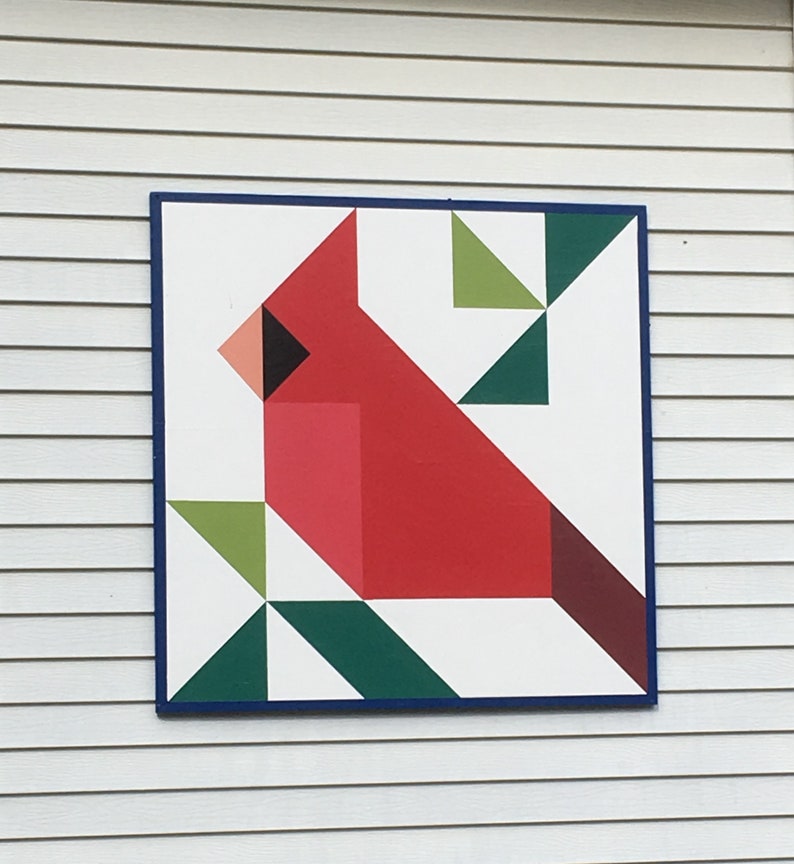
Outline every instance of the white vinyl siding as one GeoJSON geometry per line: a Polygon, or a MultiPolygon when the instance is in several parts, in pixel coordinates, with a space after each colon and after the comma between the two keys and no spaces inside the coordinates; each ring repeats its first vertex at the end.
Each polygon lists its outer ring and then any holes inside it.
{"type": "Polygon", "coordinates": [[[0,652],[0,861],[60,864],[250,862],[575,864],[794,861],[794,81],[790,0],[320,0],[153,2],[122,0],[0,0],[0,652]],[[344,194],[641,204],[648,206],[660,696],[656,709],[156,718],[154,704],[148,192],[153,191],[344,194]]]}

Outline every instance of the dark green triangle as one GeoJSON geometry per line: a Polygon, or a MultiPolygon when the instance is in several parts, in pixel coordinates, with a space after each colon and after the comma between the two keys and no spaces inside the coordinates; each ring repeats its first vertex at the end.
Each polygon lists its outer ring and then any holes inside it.
{"type": "Polygon", "coordinates": [[[549,400],[547,334],[546,314],[544,312],[470,389],[460,400],[458,404],[501,404],[508,405],[529,404],[546,405],[549,400]]]}
{"type": "Polygon", "coordinates": [[[365,603],[360,601],[284,601],[271,604],[365,699],[455,698],[457,694],[365,603]]]}
{"type": "Polygon", "coordinates": [[[453,306],[462,308],[542,309],[543,305],[470,229],[456,214],[452,212],[453,286],[453,306]]]}
{"type": "Polygon", "coordinates": [[[545,237],[547,305],[551,305],[563,292],[606,247],[635,216],[623,215],[579,213],[545,213],[545,237]]]}
{"type": "Polygon", "coordinates": [[[170,505],[256,590],[265,597],[265,502],[209,501],[168,501],[170,505]]]}
{"type": "Polygon", "coordinates": [[[263,701],[267,699],[266,616],[266,611],[264,603],[206,663],[202,666],[174,696],[172,701],[183,702],[216,702],[263,701]]]}

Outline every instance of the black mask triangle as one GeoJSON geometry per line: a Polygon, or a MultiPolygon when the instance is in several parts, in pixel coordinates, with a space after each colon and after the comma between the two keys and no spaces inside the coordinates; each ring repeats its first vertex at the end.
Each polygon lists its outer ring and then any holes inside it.
{"type": "Polygon", "coordinates": [[[263,306],[263,355],[264,377],[264,395],[265,399],[273,393],[295,370],[309,355],[308,350],[263,306]]]}

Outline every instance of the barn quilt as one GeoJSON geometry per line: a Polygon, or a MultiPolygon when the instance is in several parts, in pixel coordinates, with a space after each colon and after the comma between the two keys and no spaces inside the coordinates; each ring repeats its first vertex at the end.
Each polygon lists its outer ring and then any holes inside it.
{"type": "Polygon", "coordinates": [[[647,327],[645,208],[415,200],[263,197],[156,193],[152,195],[157,703],[160,712],[652,703],[656,699],[647,327]]]}

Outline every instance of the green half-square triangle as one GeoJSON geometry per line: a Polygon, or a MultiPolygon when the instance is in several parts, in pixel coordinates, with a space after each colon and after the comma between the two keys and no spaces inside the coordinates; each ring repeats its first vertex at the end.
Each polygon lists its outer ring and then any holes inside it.
{"type": "Polygon", "coordinates": [[[484,374],[459,401],[459,404],[546,405],[549,401],[547,333],[546,312],[533,323],[533,324],[484,374]]]}
{"type": "Polygon", "coordinates": [[[627,225],[635,217],[631,214],[547,213],[545,219],[546,279],[548,305],[558,298],[563,292],[627,225]]]}
{"type": "Polygon", "coordinates": [[[453,698],[457,695],[418,654],[391,629],[364,601],[285,601],[272,604],[281,615],[366,699],[453,698]]]}
{"type": "Polygon", "coordinates": [[[186,683],[175,695],[172,701],[181,702],[230,702],[263,701],[267,699],[266,612],[264,603],[230,638],[186,683]]]}
{"type": "Polygon", "coordinates": [[[544,306],[505,265],[474,233],[456,214],[452,212],[453,285],[453,306],[460,308],[540,309],[544,306]]]}
{"type": "Polygon", "coordinates": [[[256,591],[265,597],[265,502],[215,501],[187,501],[181,500],[168,502],[256,591]]]}

